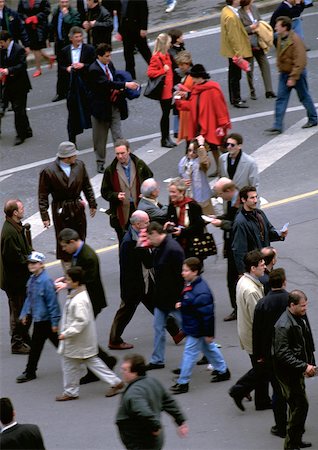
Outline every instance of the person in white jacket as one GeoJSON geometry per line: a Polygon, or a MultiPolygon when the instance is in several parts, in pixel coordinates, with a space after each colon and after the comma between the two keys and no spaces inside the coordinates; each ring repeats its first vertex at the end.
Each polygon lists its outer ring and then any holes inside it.
{"type": "Polygon", "coordinates": [[[98,342],[93,310],[85,285],[83,284],[84,272],[81,267],[74,266],[67,271],[67,280],[68,286],[71,291],[65,304],[62,317],[59,337],[60,343],[58,349],[58,353],[62,355],[62,363],[64,390],[63,394],[56,397],[56,401],[65,401],[79,399],[79,391],[80,379],[82,375],[82,365],[87,366],[98,378],[111,385],[104,396],[110,397],[115,395],[124,388],[124,384],[108,366],[97,356],[98,352],[98,342]]]}

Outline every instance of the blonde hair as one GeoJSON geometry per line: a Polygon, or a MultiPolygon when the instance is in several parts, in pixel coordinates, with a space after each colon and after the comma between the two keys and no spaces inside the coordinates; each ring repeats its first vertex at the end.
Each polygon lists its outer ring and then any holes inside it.
{"type": "Polygon", "coordinates": [[[157,53],[157,52],[161,52],[162,54],[166,54],[171,44],[171,37],[166,33],[163,33],[159,34],[155,41],[153,55],[157,53]]]}
{"type": "Polygon", "coordinates": [[[175,56],[175,61],[177,65],[183,64],[187,64],[191,65],[192,63],[192,58],[191,53],[185,50],[183,51],[182,51],[175,56]]]}

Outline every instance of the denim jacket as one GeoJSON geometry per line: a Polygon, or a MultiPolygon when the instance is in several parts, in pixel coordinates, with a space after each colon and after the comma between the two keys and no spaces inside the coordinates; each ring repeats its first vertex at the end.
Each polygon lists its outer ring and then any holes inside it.
{"type": "Polygon", "coordinates": [[[49,277],[45,269],[37,276],[32,274],[27,284],[27,295],[20,315],[20,319],[28,315],[32,316],[34,322],[47,321],[51,321],[52,326],[58,326],[61,315],[60,308],[54,286],[53,282],[49,277]]]}

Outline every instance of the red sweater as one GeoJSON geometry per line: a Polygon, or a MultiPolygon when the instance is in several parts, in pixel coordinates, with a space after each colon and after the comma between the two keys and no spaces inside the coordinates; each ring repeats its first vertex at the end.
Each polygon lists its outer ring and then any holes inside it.
{"type": "Polygon", "coordinates": [[[173,77],[172,62],[169,54],[163,54],[158,52],[152,56],[149,64],[147,74],[149,78],[155,78],[161,75],[166,74],[164,87],[163,88],[162,95],[161,99],[163,100],[172,98],[173,82],[173,77]],[[166,63],[169,67],[169,71],[165,72],[163,67],[166,63]]]}

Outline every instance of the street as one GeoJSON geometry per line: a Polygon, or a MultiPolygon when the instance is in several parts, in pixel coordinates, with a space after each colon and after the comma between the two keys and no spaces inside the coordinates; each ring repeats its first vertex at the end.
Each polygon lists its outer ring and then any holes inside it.
{"type": "MultiPolygon", "coordinates": [[[[264,211],[277,229],[289,221],[289,232],[286,242],[274,243],[279,255],[276,267],[285,267],[287,275],[287,290],[299,288],[307,294],[309,301],[308,314],[316,344],[318,335],[318,242],[317,127],[306,130],[300,128],[306,121],[305,112],[294,92],[291,97],[282,135],[273,138],[264,134],[264,130],[272,126],[275,100],[265,98],[260,72],[256,63],[255,78],[257,101],[250,100],[245,74],[241,81],[242,97],[247,98],[249,109],[239,110],[231,107],[232,130],[244,135],[243,151],[256,157],[261,175],[260,194],[265,200],[264,211]]],[[[271,436],[269,429],[274,424],[272,411],[255,411],[253,403],[246,403],[246,413],[240,412],[226,392],[250,366],[248,355],[240,349],[235,322],[224,323],[222,318],[231,311],[226,284],[226,265],[222,257],[222,232],[212,229],[220,252],[206,261],[204,276],[213,290],[216,310],[216,341],[222,345],[222,350],[232,375],[231,381],[210,385],[210,376],[203,365],[194,369],[189,393],[175,397],[187,415],[190,430],[189,437],[183,440],[177,436],[175,426],[165,414],[166,450],[184,449],[217,450],[278,450],[283,448],[283,439],[271,436]]],[[[47,449],[110,449],[122,449],[114,423],[119,396],[107,400],[104,396],[107,387],[100,382],[81,387],[79,402],[56,403],[53,398],[62,392],[62,374],[59,357],[51,344],[47,342],[40,360],[37,379],[25,384],[16,384],[15,379],[24,369],[27,357],[11,355],[8,328],[8,308],[6,294],[0,291],[1,323],[0,335],[1,395],[12,399],[20,422],[39,424],[47,449]]],[[[49,274],[53,279],[62,274],[62,269],[55,257],[55,237],[53,227],[45,231],[38,213],[37,190],[39,171],[50,161],[54,159],[59,143],[67,139],[66,123],[67,115],[65,102],[50,103],[55,94],[56,69],[45,68],[41,77],[32,80],[33,89],[28,98],[29,118],[35,136],[17,147],[12,147],[15,134],[12,113],[7,113],[2,122],[2,134],[0,140],[0,202],[2,206],[7,198],[19,197],[25,204],[25,222],[31,223],[34,249],[46,254],[49,274]]],[[[159,131],[160,109],[157,103],[142,96],[129,103],[130,116],[122,125],[124,135],[131,143],[133,151],[150,165],[161,188],[160,201],[167,203],[166,179],[177,176],[177,164],[186,149],[184,143],[171,150],[161,148],[159,131]]],[[[120,302],[119,289],[118,251],[116,237],[104,213],[98,212],[94,219],[88,218],[88,244],[99,251],[103,281],[106,289],[108,306],[99,316],[97,322],[100,345],[107,347],[110,325],[120,302]]],[[[202,63],[215,81],[220,83],[227,99],[227,61],[219,55],[220,30],[217,26],[207,29],[198,29],[185,35],[185,46],[192,54],[194,63],[202,63]]],[[[318,42],[317,23],[318,9],[316,5],[303,13],[306,44],[309,48],[307,69],[310,92],[317,108],[318,100],[318,42]]],[[[153,336],[152,317],[141,304],[123,336],[126,341],[134,343],[136,351],[150,358],[153,336]]],[[[78,137],[79,158],[85,162],[96,193],[99,208],[108,208],[108,203],[100,197],[101,174],[96,174],[95,158],[92,148],[91,130],[87,130],[78,137]]],[[[317,376],[306,383],[310,407],[306,427],[306,441],[313,442],[313,449],[318,449],[317,417],[318,413],[317,376]]],[[[166,368],[149,374],[158,378],[167,388],[173,384],[171,370],[177,367],[182,356],[183,344],[176,345],[167,338],[166,368]]],[[[146,81],[146,64],[137,54],[137,80],[144,85],[146,81]]],[[[114,50],[112,59],[117,69],[124,69],[122,50],[114,50]]],[[[275,63],[275,53],[272,49],[269,55],[275,92],[277,87],[277,73],[275,63]]],[[[107,156],[107,166],[114,157],[110,135],[107,156]]],[[[112,353],[119,359],[124,355],[119,351],[112,353]]],[[[65,294],[60,294],[61,305],[65,300],[65,294]]],[[[119,375],[120,360],[115,369],[119,375]]]]}

